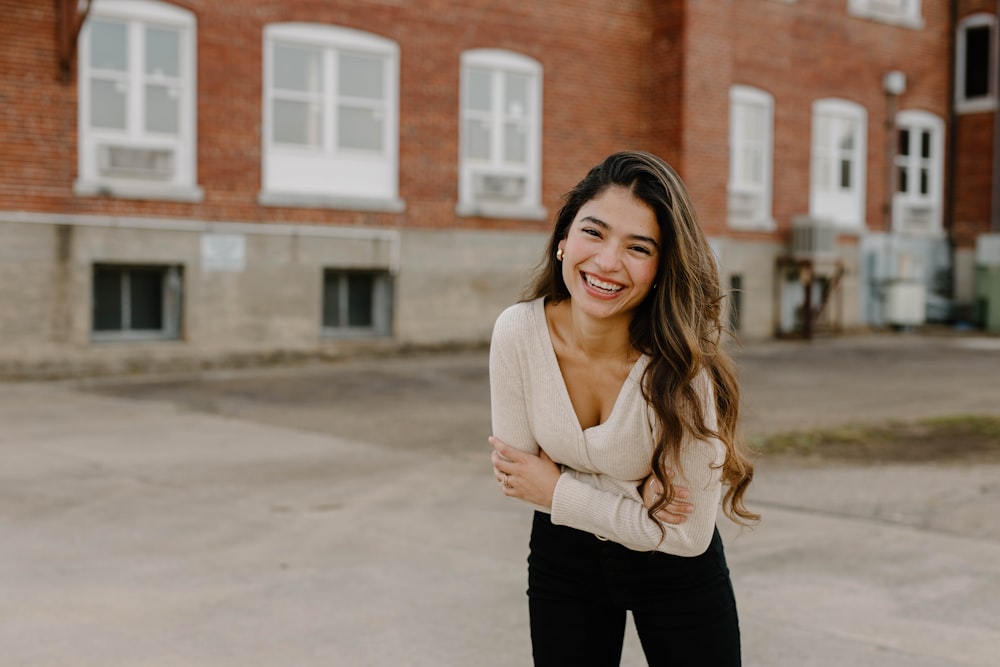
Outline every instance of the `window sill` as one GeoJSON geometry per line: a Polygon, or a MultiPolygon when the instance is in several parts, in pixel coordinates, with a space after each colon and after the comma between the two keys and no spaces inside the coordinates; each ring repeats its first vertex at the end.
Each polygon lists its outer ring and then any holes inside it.
{"type": "Polygon", "coordinates": [[[373,328],[342,328],[322,327],[320,334],[322,340],[360,340],[371,341],[386,340],[391,338],[391,334],[381,333],[373,328]]]}
{"type": "Polygon", "coordinates": [[[541,206],[529,206],[513,204],[506,204],[471,202],[457,204],[455,211],[458,216],[526,220],[545,220],[548,216],[547,209],[541,206]]]}
{"type": "Polygon", "coordinates": [[[94,332],[92,331],[90,335],[90,342],[100,344],[109,343],[133,343],[162,342],[177,343],[181,339],[175,334],[156,331],[108,331],[94,332]]]}
{"type": "Polygon", "coordinates": [[[903,16],[884,13],[868,9],[859,8],[849,10],[850,14],[856,18],[869,20],[891,25],[917,30],[922,30],[925,26],[925,20],[921,17],[903,16]]]}
{"type": "Polygon", "coordinates": [[[139,200],[176,201],[196,203],[202,202],[204,198],[204,192],[202,188],[197,186],[179,186],[150,183],[121,184],[96,181],[77,180],[72,188],[76,196],[107,197],[118,199],[139,200]]]}
{"type": "Polygon", "coordinates": [[[997,110],[997,106],[995,98],[991,98],[966,101],[957,101],[955,105],[955,111],[959,114],[966,114],[988,112],[993,112],[997,110]]]}
{"type": "Polygon", "coordinates": [[[773,219],[764,219],[749,221],[734,220],[730,219],[728,222],[729,229],[733,231],[762,232],[771,232],[777,230],[777,225],[773,219]]]}
{"type": "Polygon", "coordinates": [[[278,207],[311,208],[370,211],[375,212],[400,213],[405,211],[406,205],[404,200],[397,198],[365,198],[316,194],[307,194],[270,191],[272,192],[260,192],[258,196],[258,203],[263,206],[278,207]]]}

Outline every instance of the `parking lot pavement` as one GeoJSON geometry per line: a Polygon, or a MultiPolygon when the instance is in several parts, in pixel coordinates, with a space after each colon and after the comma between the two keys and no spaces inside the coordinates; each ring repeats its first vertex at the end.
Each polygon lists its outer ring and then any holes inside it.
{"type": "MultiPolygon", "coordinates": [[[[352,360],[332,365],[126,381],[0,384],[0,527],[6,539],[0,557],[0,644],[5,665],[57,666],[400,665],[530,665],[524,590],[529,510],[497,493],[488,464],[488,392],[483,352],[352,360]]],[[[752,531],[722,523],[742,620],[745,665],[764,667],[875,665],[882,667],[996,666],[1000,648],[1000,539],[995,518],[1000,510],[1000,466],[964,464],[794,465],[763,459],[750,498],[765,520],[752,531]]],[[[745,430],[749,435],[851,422],[1000,411],[1000,346],[994,338],[873,337],[751,345],[737,352],[746,395],[745,430]]],[[[638,643],[630,633],[622,665],[643,665],[638,643]]]]}

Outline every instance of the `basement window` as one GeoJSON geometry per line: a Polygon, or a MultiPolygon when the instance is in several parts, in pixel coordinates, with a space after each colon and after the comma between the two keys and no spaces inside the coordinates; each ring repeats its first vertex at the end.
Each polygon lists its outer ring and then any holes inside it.
{"type": "Polygon", "coordinates": [[[174,340],[179,339],[181,312],[182,273],[180,266],[128,265],[97,264],[93,267],[91,340],[100,341],[174,340]]]}
{"type": "Polygon", "coordinates": [[[322,335],[329,337],[382,337],[391,335],[392,285],[390,273],[383,271],[326,269],[323,276],[322,335]]]}

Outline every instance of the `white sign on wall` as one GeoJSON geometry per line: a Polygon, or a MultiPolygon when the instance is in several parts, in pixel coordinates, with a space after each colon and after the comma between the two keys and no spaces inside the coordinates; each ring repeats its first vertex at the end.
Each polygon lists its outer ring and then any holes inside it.
{"type": "Polygon", "coordinates": [[[246,262],[246,250],[245,235],[239,234],[204,233],[201,237],[201,269],[207,271],[244,271],[246,262]]]}

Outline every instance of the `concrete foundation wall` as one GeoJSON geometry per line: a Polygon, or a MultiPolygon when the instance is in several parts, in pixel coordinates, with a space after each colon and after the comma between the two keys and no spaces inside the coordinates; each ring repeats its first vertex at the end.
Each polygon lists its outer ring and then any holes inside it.
{"type": "Polygon", "coordinates": [[[65,216],[64,220],[0,221],[0,374],[68,374],[150,366],[185,367],[233,363],[235,357],[250,363],[277,356],[334,356],[361,348],[486,344],[498,312],[519,298],[542,254],[548,229],[531,232],[456,230],[397,231],[135,219],[127,220],[65,216]],[[182,306],[178,341],[103,341],[92,334],[94,264],[178,266],[181,272],[182,306]],[[362,340],[325,337],[322,328],[323,269],[373,269],[389,273],[393,291],[390,336],[362,340]],[[243,239],[242,267],[215,268],[201,250],[204,237],[215,233],[243,239]]]}

